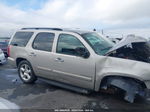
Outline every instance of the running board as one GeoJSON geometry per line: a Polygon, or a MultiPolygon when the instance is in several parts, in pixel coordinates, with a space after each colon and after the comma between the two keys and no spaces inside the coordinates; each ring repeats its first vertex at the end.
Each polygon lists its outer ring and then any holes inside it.
{"type": "Polygon", "coordinates": [[[43,78],[40,77],[40,80],[50,84],[56,86],[63,88],[68,89],[72,91],[74,91],[78,93],[89,94],[91,93],[91,91],[86,89],[74,86],[67,84],[55,81],[43,78]]]}

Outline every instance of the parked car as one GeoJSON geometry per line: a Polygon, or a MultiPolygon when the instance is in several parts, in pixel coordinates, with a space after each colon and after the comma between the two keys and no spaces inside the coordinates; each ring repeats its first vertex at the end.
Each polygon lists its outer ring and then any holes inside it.
{"type": "Polygon", "coordinates": [[[76,30],[67,29],[51,28],[22,28],[13,35],[10,41],[8,49],[9,61],[13,66],[18,68],[18,72],[20,77],[23,82],[28,84],[35,82],[39,78],[43,78],[52,84],[84,93],[88,93],[90,91],[99,91],[102,89],[107,90],[122,91],[125,93],[124,99],[130,102],[134,102],[135,97],[138,96],[145,97],[147,94],[147,90],[150,89],[150,68],[149,59],[150,55],[149,46],[147,43],[147,40],[141,37],[136,37],[130,36],[125,39],[121,40],[118,44],[114,45],[111,41],[101,35],[97,34],[96,32],[76,30]],[[140,50],[138,46],[142,47],[142,49],[146,55],[141,55],[142,51],[140,50]],[[128,50],[132,52],[128,53],[128,50]],[[132,54],[136,53],[136,55],[132,54]]]}
{"type": "Polygon", "coordinates": [[[0,49],[2,49],[5,55],[6,58],[8,56],[7,51],[7,49],[9,41],[10,38],[8,37],[0,37],[0,49]]]}
{"type": "Polygon", "coordinates": [[[0,64],[4,64],[6,61],[5,55],[4,54],[2,50],[0,48],[0,64]]]}

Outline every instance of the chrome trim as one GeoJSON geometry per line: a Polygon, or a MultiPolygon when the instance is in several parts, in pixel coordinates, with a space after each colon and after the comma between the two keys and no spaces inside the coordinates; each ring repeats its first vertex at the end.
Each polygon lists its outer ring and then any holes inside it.
{"type": "Polygon", "coordinates": [[[51,71],[53,70],[51,69],[50,69],[43,67],[38,66],[37,68],[42,70],[51,71]]]}
{"type": "Polygon", "coordinates": [[[56,70],[52,70],[52,72],[59,73],[70,76],[83,79],[88,81],[92,81],[92,78],[80,75],[69,73],[56,70]]]}

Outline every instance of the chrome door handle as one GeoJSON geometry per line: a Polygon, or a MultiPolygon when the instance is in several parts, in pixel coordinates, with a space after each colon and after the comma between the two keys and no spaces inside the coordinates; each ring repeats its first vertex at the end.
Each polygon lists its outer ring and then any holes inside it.
{"type": "Polygon", "coordinates": [[[35,56],[37,55],[33,52],[31,52],[29,56],[35,56]]]}
{"type": "Polygon", "coordinates": [[[56,58],[55,61],[60,62],[64,62],[64,60],[60,58],[56,58]]]}

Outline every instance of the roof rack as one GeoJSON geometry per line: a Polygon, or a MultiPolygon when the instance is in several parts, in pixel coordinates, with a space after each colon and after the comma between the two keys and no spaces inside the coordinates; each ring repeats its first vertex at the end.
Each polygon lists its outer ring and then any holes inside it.
{"type": "Polygon", "coordinates": [[[63,31],[63,29],[57,28],[44,28],[35,27],[31,28],[23,28],[20,30],[52,30],[63,31]]]}

